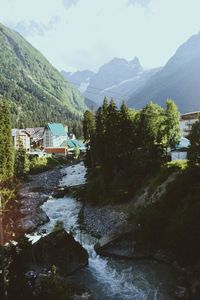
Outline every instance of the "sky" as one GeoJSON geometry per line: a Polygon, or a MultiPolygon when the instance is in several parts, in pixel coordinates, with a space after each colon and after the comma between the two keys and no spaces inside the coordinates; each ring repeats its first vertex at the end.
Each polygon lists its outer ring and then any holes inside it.
{"type": "Polygon", "coordinates": [[[34,46],[43,53],[46,57],[54,66],[60,70],[73,71],[87,69],[97,71],[100,66],[115,57],[124,58],[131,61],[136,55],[145,68],[151,68],[163,66],[167,61],[175,52],[179,46],[183,43],[191,36],[200,31],[200,0],[0,0],[0,22],[10,27],[19,32],[34,46]]]}

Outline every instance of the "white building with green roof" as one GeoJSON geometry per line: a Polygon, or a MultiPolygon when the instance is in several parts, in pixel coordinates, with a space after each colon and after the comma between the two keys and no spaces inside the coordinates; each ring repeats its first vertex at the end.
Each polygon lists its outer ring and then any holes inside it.
{"type": "Polygon", "coordinates": [[[63,124],[59,123],[48,123],[45,128],[44,132],[43,143],[44,148],[49,147],[60,147],[63,142],[68,138],[67,130],[64,128],[63,124]]]}

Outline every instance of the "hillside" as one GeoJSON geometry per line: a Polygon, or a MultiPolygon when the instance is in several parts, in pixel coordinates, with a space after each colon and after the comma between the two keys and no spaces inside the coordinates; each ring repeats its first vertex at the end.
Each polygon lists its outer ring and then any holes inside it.
{"type": "Polygon", "coordinates": [[[179,108],[180,112],[186,112],[191,111],[200,110],[200,38],[200,33],[193,36],[185,43],[179,48],[175,54],[160,71],[153,76],[147,81],[145,86],[138,91],[134,92],[128,102],[129,107],[139,108],[143,107],[148,101],[152,100],[159,104],[163,106],[167,98],[171,98],[175,101],[179,108]]]}
{"type": "Polygon", "coordinates": [[[42,54],[33,47],[19,34],[0,24],[0,94],[11,101],[13,121],[13,125],[19,127],[24,126],[28,127],[33,126],[38,126],[43,125],[46,121],[51,121],[55,122],[60,121],[65,122],[68,120],[79,120],[85,108],[84,100],[78,90],[70,85],[63,77],[45,58],[42,54]]]}

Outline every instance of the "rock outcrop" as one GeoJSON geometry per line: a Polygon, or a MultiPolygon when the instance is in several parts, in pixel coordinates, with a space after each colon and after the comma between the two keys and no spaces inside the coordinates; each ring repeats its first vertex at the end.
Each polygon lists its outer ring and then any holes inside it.
{"type": "Polygon", "coordinates": [[[52,266],[55,266],[57,272],[62,275],[66,276],[73,273],[81,268],[85,267],[88,263],[88,254],[86,250],[74,239],[72,235],[68,234],[65,230],[62,229],[51,233],[48,235],[42,238],[37,242],[33,246],[32,252],[34,260],[33,263],[40,266],[44,268],[51,269],[52,266]]]}
{"type": "Polygon", "coordinates": [[[140,243],[136,242],[135,233],[135,227],[128,225],[124,226],[122,226],[118,228],[115,228],[115,230],[105,235],[95,244],[94,248],[97,253],[98,254],[104,256],[116,257],[125,258],[135,258],[139,259],[151,257],[151,253],[150,249],[140,243]]]}
{"type": "Polygon", "coordinates": [[[27,181],[24,182],[20,188],[19,192],[20,206],[20,218],[17,223],[17,231],[28,233],[33,232],[37,227],[42,225],[49,221],[47,214],[39,207],[51,196],[54,191],[56,186],[58,186],[60,180],[62,176],[59,168],[55,168],[54,170],[48,171],[42,173],[29,176],[27,181]]]}

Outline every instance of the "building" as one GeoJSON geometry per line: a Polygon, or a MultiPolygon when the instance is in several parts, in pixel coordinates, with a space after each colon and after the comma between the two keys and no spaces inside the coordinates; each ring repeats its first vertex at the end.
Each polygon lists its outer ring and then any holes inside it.
{"type": "Polygon", "coordinates": [[[46,155],[50,154],[54,156],[66,156],[67,154],[67,148],[65,147],[48,147],[44,149],[46,154],[48,154],[46,155]]]}
{"type": "Polygon", "coordinates": [[[64,128],[63,124],[59,123],[48,123],[44,130],[43,141],[43,146],[44,148],[51,147],[60,147],[63,142],[67,139],[68,139],[67,129],[64,128]]]}
{"type": "Polygon", "coordinates": [[[180,141],[176,146],[171,152],[171,158],[172,162],[174,160],[183,160],[187,159],[187,155],[188,149],[190,145],[190,141],[187,138],[183,137],[180,140],[180,141]]]}
{"type": "Polygon", "coordinates": [[[180,126],[182,134],[182,136],[187,137],[189,133],[191,130],[193,124],[197,121],[198,121],[199,117],[200,111],[195,111],[197,112],[192,112],[181,115],[180,126]]]}
{"type": "Polygon", "coordinates": [[[31,148],[37,149],[41,149],[43,146],[44,127],[38,127],[34,128],[26,128],[26,131],[29,133],[31,141],[31,148]]]}
{"type": "Polygon", "coordinates": [[[12,129],[12,133],[13,143],[15,149],[19,149],[20,145],[22,145],[25,150],[28,151],[30,150],[31,144],[30,139],[30,135],[26,130],[22,129],[12,129]]]}
{"type": "Polygon", "coordinates": [[[61,146],[66,147],[68,148],[68,152],[76,150],[74,149],[77,148],[81,151],[84,152],[86,151],[86,147],[84,143],[83,142],[76,139],[68,139],[70,140],[65,140],[61,145],[61,146]]]}

